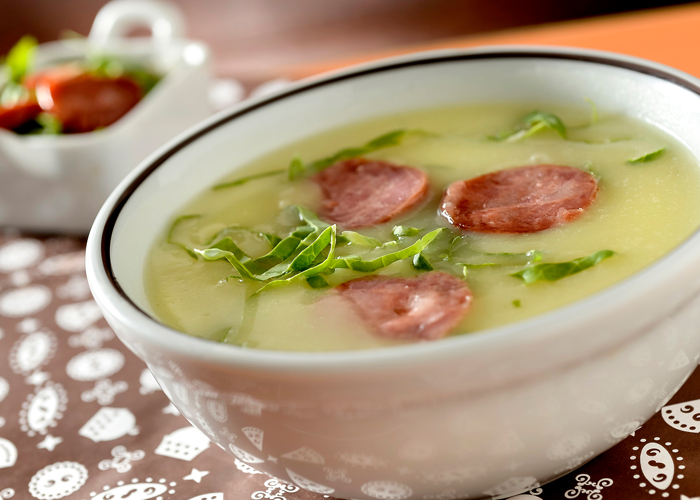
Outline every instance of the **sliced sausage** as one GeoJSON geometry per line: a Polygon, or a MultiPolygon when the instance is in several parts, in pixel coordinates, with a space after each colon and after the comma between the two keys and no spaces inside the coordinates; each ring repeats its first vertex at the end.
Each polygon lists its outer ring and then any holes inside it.
{"type": "Polygon", "coordinates": [[[471,292],[462,280],[442,272],[429,272],[416,277],[404,278],[394,278],[379,276],[360,278],[346,282],[336,288],[341,297],[351,302],[359,315],[371,330],[379,336],[395,339],[412,340],[435,340],[443,337],[458,324],[469,308],[472,300],[471,292]]]}
{"type": "Polygon", "coordinates": [[[591,174],[573,167],[554,165],[536,165],[498,171],[468,180],[454,182],[447,189],[441,201],[440,213],[455,226],[470,231],[493,233],[529,233],[541,231],[557,225],[569,222],[580,216],[587,207],[591,205],[597,194],[597,182],[591,174]]]}
{"type": "Polygon", "coordinates": [[[28,100],[9,107],[0,106],[0,128],[11,130],[13,130],[33,119],[42,111],[40,107],[34,100],[28,100]]]}
{"type": "Polygon", "coordinates": [[[316,174],[313,179],[321,188],[323,199],[320,215],[323,219],[349,229],[356,229],[386,222],[413,209],[427,197],[429,185],[427,175],[420,170],[412,167],[394,165],[388,162],[357,158],[339,162],[316,174]]]}
{"type": "Polygon", "coordinates": [[[35,89],[38,101],[42,108],[53,115],[61,122],[64,132],[69,133],[88,132],[111,125],[123,116],[138,103],[142,96],[142,90],[135,81],[127,77],[105,78],[68,68],[57,68],[36,76],[31,82],[35,89]]]}

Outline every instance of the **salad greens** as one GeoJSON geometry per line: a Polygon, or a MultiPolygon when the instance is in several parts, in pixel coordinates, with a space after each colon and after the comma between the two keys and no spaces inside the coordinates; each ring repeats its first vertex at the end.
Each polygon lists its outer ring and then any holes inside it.
{"type": "MultiPolygon", "coordinates": [[[[4,78],[0,78],[0,108],[11,109],[6,115],[1,127],[13,131],[18,134],[30,134],[53,135],[65,133],[91,132],[108,126],[128,111],[135,102],[116,99],[106,102],[99,101],[96,97],[84,94],[77,101],[75,97],[67,99],[76,110],[71,112],[78,115],[78,119],[68,118],[56,109],[66,105],[50,99],[43,102],[53,102],[50,108],[41,109],[37,102],[35,88],[27,84],[27,78],[33,70],[38,46],[37,40],[31,36],[24,36],[11,48],[4,60],[0,61],[0,71],[4,78]],[[94,123],[87,121],[75,130],[67,124],[80,122],[80,114],[90,115],[93,105],[100,109],[112,106],[115,118],[109,118],[109,114],[94,123]],[[12,109],[19,106],[19,111],[12,109]]],[[[42,68],[42,77],[35,82],[46,82],[51,93],[58,87],[69,85],[73,78],[79,78],[89,74],[97,78],[93,80],[112,80],[122,77],[130,79],[140,90],[140,94],[133,97],[137,99],[148,93],[160,80],[160,76],[144,67],[103,53],[88,52],[85,56],[71,60],[64,60],[52,67],[42,68]],[[55,78],[56,74],[63,75],[62,68],[70,68],[70,78],[61,77],[55,78]],[[58,68],[58,73],[53,73],[58,68]]],[[[73,90],[69,92],[83,92],[80,90],[73,90]]]]}
{"type": "Polygon", "coordinates": [[[4,60],[0,61],[2,72],[6,80],[4,86],[0,88],[0,107],[12,107],[18,103],[25,101],[30,97],[30,93],[26,87],[21,84],[28,73],[33,68],[37,44],[37,40],[31,36],[23,36],[8,53],[4,60]]]}
{"type": "Polygon", "coordinates": [[[25,35],[11,48],[3,62],[3,68],[9,82],[20,84],[33,66],[38,42],[33,36],[25,35]]]}

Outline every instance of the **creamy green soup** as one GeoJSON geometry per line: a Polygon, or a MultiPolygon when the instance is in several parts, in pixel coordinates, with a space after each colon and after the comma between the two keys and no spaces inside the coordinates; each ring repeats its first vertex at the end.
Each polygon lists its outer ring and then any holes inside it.
{"type": "Polygon", "coordinates": [[[334,291],[334,286],[365,275],[417,276],[431,268],[461,277],[473,293],[472,307],[449,335],[462,335],[529,318],[582,298],[622,280],[658,259],[688,237],[700,224],[700,171],[694,158],[679,142],[659,130],[626,117],[593,112],[587,108],[547,105],[495,104],[427,110],[380,118],[334,130],[273,152],[225,178],[218,188],[208,190],[180,211],[153,246],[145,270],[147,295],[154,312],[163,323],[192,335],[246,347],[294,351],[334,351],[382,347],[407,343],[374,335],[353,308],[334,291]],[[311,276],[289,272],[275,282],[249,278],[227,260],[205,260],[216,257],[209,248],[228,237],[245,255],[242,261],[263,256],[300,227],[302,239],[316,229],[298,215],[301,210],[313,217],[321,205],[320,189],[308,175],[314,163],[348,148],[358,148],[345,154],[417,167],[427,173],[430,183],[428,202],[393,221],[343,234],[344,228],[336,227],[333,249],[328,243],[306,269],[336,259],[372,261],[386,254],[411,254],[368,273],[340,267],[311,276]],[[437,213],[443,191],[452,182],[519,166],[544,164],[563,165],[583,169],[598,178],[598,192],[593,204],[572,222],[531,234],[493,234],[465,232],[453,227],[437,213]],[[294,180],[288,179],[290,161],[294,180]]]}

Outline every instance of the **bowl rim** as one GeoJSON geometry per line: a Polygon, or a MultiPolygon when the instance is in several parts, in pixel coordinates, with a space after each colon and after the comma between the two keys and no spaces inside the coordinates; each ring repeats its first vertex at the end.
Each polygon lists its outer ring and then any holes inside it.
{"type": "MultiPolygon", "coordinates": [[[[599,64],[633,71],[661,79],[700,95],[700,79],[662,64],[623,54],[580,48],[522,45],[500,45],[465,49],[449,49],[421,52],[378,60],[308,78],[270,95],[245,101],[215,115],[170,141],[146,159],[123,180],[106,201],[95,220],[88,239],[86,258],[88,280],[95,299],[108,315],[153,344],[157,344],[169,351],[221,365],[273,371],[338,372],[375,368],[406,367],[410,361],[421,362],[502,349],[504,339],[512,346],[562,335],[567,331],[560,325],[570,323],[572,317],[585,318],[586,311],[595,310],[597,317],[623,306],[628,306],[644,293],[644,284],[659,267],[670,267],[670,261],[688,246],[689,241],[700,238],[700,230],[695,231],[667,254],[623,280],[579,300],[520,321],[468,334],[444,338],[439,341],[365,350],[310,352],[284,351],[244,348],[190,335],[166,326],[135,304],[120,286],[112,268],[110,252],[113,232],[119,215],[131,196],[148,177],[170,158],[197,140],[231,121],[277,101],[330,84],[362,76],[414,66],[460,61],[535,58],[599,64]],[[617,296],[621,289],[626,292],[624,297],[617,296]]],[[[661,281],[671,279],[663,275],[661,281]]],[[[674,276],[680,275],[680,268],[674,276]]]]}

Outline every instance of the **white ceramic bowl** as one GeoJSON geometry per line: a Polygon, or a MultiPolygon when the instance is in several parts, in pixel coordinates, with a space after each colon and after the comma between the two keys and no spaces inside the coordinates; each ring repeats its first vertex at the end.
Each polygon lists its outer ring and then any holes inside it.
{"type": "Polygon", "coordinates": [[[578,102],[588,96],[607,112],[625,113],[672,133],[700,159],[700,80],[667,67],[626,56],[583,50],[534,47],[498,47],[475,50],[423,53],[373,63],[298,84],[271,97],[248,102],[205,122],[153,154],[112,193],[97,218],[88,242],[88,278],[94,296],[118,336],[147,364],[175,406],[213,441],[245,464],[315,492],[345,498],[395,500],[451,494],[456,498],[514,494],[568,472],[623,439],[664,405],[697,365],[700,349],[700,234],[695,234],[667,256],[628,279],[586,299],[532,319],[483,332],[426,343],[372,351],[310,354],[251,350],[218,344],[179,333],[154,320],[144,292],[142,272],[148,249],[180,207],[218,179],[268,151],[325,130],[359,120],[419,108],[488,101],[578,102]]]}
{"type": "Polygon", "coordinates": [[[57,136],[20,135],[0,128],[0,225],[50,232],[87,233],[97,213],[109,194],[124,177],[149,154],[181,132],[211,115],[208,97],[210,81],[208,48],[201,43],[184,39],[184,24],[178,10],[171,5],[150,0],[115,0],[99,10],[88,39],[42,44],[37,52],[37,67],[41,68],[63,61],[81,58],[89,51],[99,51],[129,60],[153,65],[165,76],[143,100],[116,123],[102,130],[89,133],[57,136]],[[129,30],[142,25],[149,26],[154,34],[149,38],[124,38],[129,30]]]}

